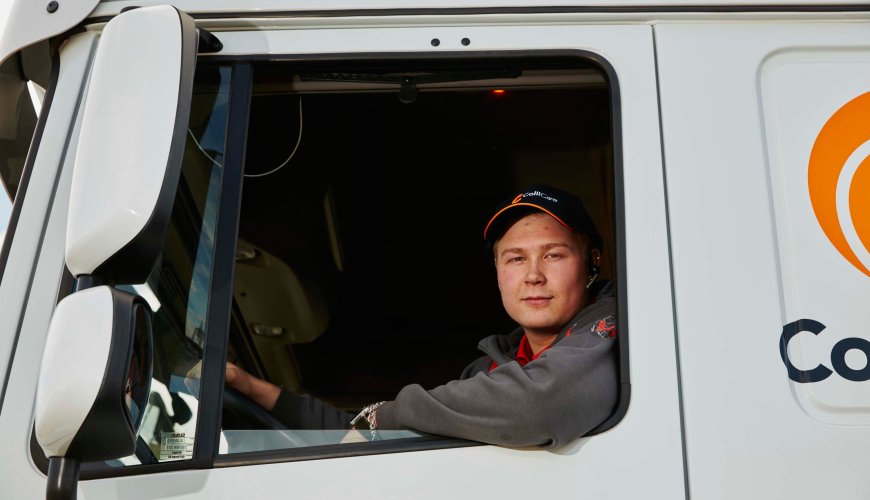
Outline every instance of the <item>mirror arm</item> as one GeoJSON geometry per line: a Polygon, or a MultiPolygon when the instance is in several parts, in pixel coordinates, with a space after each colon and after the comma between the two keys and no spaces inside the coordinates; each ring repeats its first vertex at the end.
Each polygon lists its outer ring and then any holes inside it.
{"type": "Polygon", "coordinates": [[[55,457],[49,457],[46,494],[46,500],[76,500],[77,496],[77,485],[79,476],[80,462],[78,459],[66,457],[55,457]]]}
{"type": "Polygon", "coordinates": [[[76,278],[75,290],[78,291],[96,287],[105,284],[103,279],[98,276],[92,275],[81,275],[76,278]]]}

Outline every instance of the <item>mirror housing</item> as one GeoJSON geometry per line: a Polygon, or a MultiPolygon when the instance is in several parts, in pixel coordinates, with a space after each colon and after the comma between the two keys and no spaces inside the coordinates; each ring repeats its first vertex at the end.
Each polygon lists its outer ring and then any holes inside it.
{"type": "MultiPolygon", "coordinates": [[[[47,499],[76,499],[79,463],[120,458],[135,453],[137,431],[148,402],[152,372],[151,312],[144,298],[99,284],[137,284],[145,282],[161,253],[179,180],[187,133],[199,36],[193,20],[172,6],[134,8],[118,15],[105,24],[95,53],[84,101],[70,194],[65,251],[66,266],[77,279],[77,291],[57,304],[48,333],[37,392],[35,435],[48,459],[47,499]]],[[[204,44],[211,50],[220,50],[220,44],[206,36],[204,44]]]]}
{"type": "Polygon", "coordinates": [[[104,28],[95,56],[84,106],[72,180],[66,242],[66,264],[74,276],[96,275],[105,283],[143,283],[161,251],[179,179],[188,126],[198,37],[192,18],[170,6],[134,8],[114,18],[104,28]]]}
{"type": "Polygon", "coordinates": [[[101,286],[70,294],[59,303],[52,317],[42,362],[36,404],[36,437],[47,457],[65,457],[85,461],[107,460],[130,455],[135,451],[136,435],[150,391],[152,371],[152,336],[149,306],[141,297],[105,286],[101,286]]]}

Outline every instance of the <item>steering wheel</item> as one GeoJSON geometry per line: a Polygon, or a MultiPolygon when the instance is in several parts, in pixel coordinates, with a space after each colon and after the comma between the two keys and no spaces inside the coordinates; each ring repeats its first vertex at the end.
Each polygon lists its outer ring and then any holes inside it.
{"type": "Polygon", "coordinates": [[[261,429],[272,430],[287,430],[288,427],[265,409],[242,393],[230,387],[224,387],[223,403],[224,407],[252,423],[261,429]]]}

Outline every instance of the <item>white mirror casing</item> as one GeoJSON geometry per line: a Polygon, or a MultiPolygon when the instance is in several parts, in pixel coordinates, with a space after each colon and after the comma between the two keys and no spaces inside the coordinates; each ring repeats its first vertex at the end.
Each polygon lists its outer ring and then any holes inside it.
{"type": "Polygon", "coordinates": [[[105,282],[142,283],[147,278],[161,249],[177,186],[185,143],[196,58],[197,32],[192,19],[170,5],[130,10],[112,19],[104,28],[95,57],[86,95],[72,181],[66,240],[66,264],[74,276],[93,275],[105,282]]]}
{"type": "Polygon", "coordinates": [[[130,455],[135,451],[136,434],[150,390],[152,359],[150,311],[143,298],[106,286],[100,286],[70,294],[59,303],[52,317],[42,362],[37,392],[35,434],[47,457],[71,457],[83,461],[105,460],[130,455]]]}

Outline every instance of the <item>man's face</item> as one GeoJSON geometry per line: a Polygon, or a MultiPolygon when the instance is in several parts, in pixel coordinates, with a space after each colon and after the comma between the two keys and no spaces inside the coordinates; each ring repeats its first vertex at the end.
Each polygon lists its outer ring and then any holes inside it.
{"type": "Polygon", "coordinates": [[[587,276],[586,249],[579,237],[546,214],[535,212],[515,222],[494,246],[498,283],[504,307],[509,315],[528,333],[555,334],[586,304],[587,292],[586,286],[587,276]]]}

